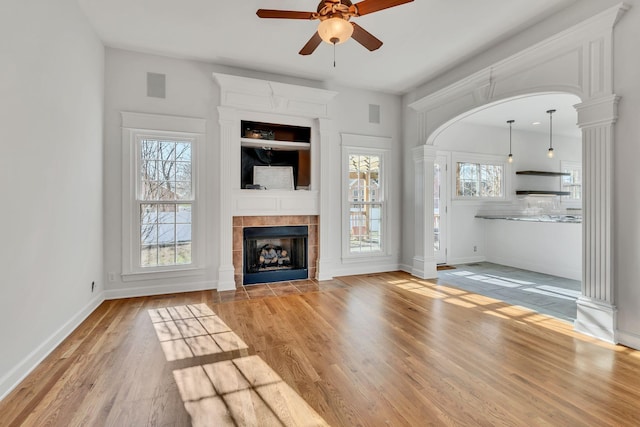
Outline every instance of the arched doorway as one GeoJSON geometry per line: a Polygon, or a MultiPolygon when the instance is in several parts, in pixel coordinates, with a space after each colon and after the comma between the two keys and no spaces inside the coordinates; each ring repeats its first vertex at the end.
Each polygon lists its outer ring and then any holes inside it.
{"type": "Polygon", "coordinates": [[[580,294],[582,275],[581,191],[582,139],[574,106],[582,101],[575,94],[547,93],[522,96],[489,104],[457,118],[435,138],[436,159],[434,165],[434,238],[437,264],[443,262],[436,255],[447,255],[445,263],[457,266],[456,270],[444,269],[438,273],[439,280],[485,296],[524,306],[536,311],[573,322],[576,318],[576,299],[580,294]],[[550,142],[554,149],[552,158],[547,155],[550,142]],[[548,112],[554,109],[552,130],[548,112]]]}
{"type": "Polygon", "coordinates": [[[614,126],[617,116],[618,97],[614,94],[611,70],[612,59],[613,27],[624,10],[623,6],[616,6],[582,23],[451,85],[416,100],[407,99],[409,116],[407,122],[415,124],[409,136],[415,134],[415,142],[411,151],[413,162],[414,192],[406,205],[414,205],[413,220],[414,252],[411,273],[425,278],[436,277],[436,264],[433,247],[433,221],[424,221],[433,210],[433,178],[436,149],[434,142],[438,135],[447,124],[464,113],[501,100],[538,92],[569,92],[577,95],[584,101],[577,105],[578,125],[582,131],[582,162],[584,177],[583,196],[582,295],[578,301],[578,311],[575,327],[578,331],[616,343],[616,313],[611,250],[612,246],[611,201],[612,185],[612,146],[614,142],[614,126]]]}

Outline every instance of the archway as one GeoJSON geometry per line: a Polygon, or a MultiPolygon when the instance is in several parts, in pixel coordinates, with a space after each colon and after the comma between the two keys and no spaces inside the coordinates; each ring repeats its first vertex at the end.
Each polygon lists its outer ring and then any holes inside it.
{"type": "Polygon", "coordinates": [[[413,151],[415,185],[413,197],[414,213],[414,253],[411,274],[426,278],[436,277],[436,264],[432,245],[433,222],[424,220],[433,209],[433,172],[436,150],[433,143],[439,131],[457,117],[467,112],[498,101],[537,92],[569,92],[577,95],[584,101],[575,106],[578,113],[578,126],[582,129],[583,175],[583,238],[582,295],[578,301],[578,311],[575,328],[584,333],[612,342],[616,342],[616,313],[612,267],[612,226],[611,221],[612,199],[612,146],[614,142],[614,126],[617,116],[618,97],[613,93],[612,60],[613,27],[626,8],[621,5],[607,10],[557,35],[472,75],[467,78],[408,104],[411,113],[408,121],[416,124],[416,139],[413,151]]]}
{"type": "Polygon", "coordinates": [[[574,322],[576,318],[576,300],[581,291],[582,269],[581,188],[582,134],[577,125],[577,112],[573,106],[582,101],[573,94],[545,93],[518,97],[493,103],[459,117],[437,136],[434,142],[437,153],[434,174],[434,207],[434,233],[438,238],[434,244],[437,262],[457,266],[456,270],[438,271],[438,278],[454,285],[489,297],[525,306],[536,311],[574,322]],[[550,135],[549,109],[554,109],[552,135],[550,135]],[[554,150],[552,158],[547,155],[551,136],[554,150]]]}

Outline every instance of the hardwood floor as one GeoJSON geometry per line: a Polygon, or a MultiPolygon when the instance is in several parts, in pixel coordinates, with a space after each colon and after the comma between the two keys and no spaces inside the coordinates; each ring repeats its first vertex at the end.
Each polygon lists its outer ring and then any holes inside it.
{"type": "Polygon", "coordinates": [[[347,426],[502,425],[605,426],[640,425],[640,352],[625,347],[610,345],[573,332],[571,324],[445,285],[437,285],[399,272],[345,277],[319,284],[312,292],[224,302],[216,292],[199,292],[105,302],[0,404],[0,426],[38,426],[176,426],[191,425],[191,413],[196,425],[270,425],[320,425],[347,426]],[[165,342],[174,338],[159,333],[159,322],[175,323],[175,319],[154,317],[154,309],[205,303],[220,318],[201,322],[208,331],[194,332],[188,321],[177,323],[181,337],[210,335],[218,345],[219,338],[213,333],[233,331],[247,346],[183,354],[168,359],[165,342]],[[214,387],[190,375],[194,370],[205,372],[214,387]],[[266,381],[250,379],[258,371],[266,381]]]}

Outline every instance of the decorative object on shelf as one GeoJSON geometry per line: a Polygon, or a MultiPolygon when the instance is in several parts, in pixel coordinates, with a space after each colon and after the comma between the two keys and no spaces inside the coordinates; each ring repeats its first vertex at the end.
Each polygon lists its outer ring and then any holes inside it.
{"type": "Polygon", "coordinates": [[[306,55],[313,53],[322,41],[333,45],[340,44],[351,38],[355,40],[370,51],[380,48],[384,43],[355,23],[349,22],[351,18],[358,17],[389,8],[411,2],[414,0],[364,0],[354,4],[349,0],[321,0],[317,8],[317,12],[308,12],[281,10],[259,9],[256,14],[261,18],[292,19],[321,20],[316,32],[300,51],[299,54],[306,55]]]}
{"type": "Polygon", "coordinates": [[[549,142],[549,147],[547,155],[550,159],[554,157],[554,151],[552,145],[552,114],[556,112],[556,110],[555,109],[551,109],[546,111],[549,115],[549,126],[550,131],[549,142]]]}
{"type": "Polygon", "coordinates": [[[294,190],[293,169],[291,166],[253,166],[253,177],[254,185],[258,184],[264,187],[264,189],[271,190],[294,190]]]}
{"type": "Polygon", "coordinates": [[[508,162],[511,163],[513,162],[512,147],[512,124],[516,121],[512,119],[507,121],[507,122],[509,125],[509,149],[508,162]]]}
{"type": "Polygon", "coordinates": [[[271,130],[259,130],[247,128],[244,132],[244,137],[247,138],[259,139],[270,140],[274,140],[275,138],[275,132],[271,130]]]}

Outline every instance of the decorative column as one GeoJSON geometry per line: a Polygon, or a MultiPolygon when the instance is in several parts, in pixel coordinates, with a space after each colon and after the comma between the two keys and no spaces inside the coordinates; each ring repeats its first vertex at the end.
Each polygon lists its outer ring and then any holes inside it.
{"type": "Polygon", "coordinates": [[[619,99],[615,94],[591,100],[576,105],[578,116],[578,126],[582,129],[583,177],[582,195],[583,199],[583,215],[582,234],[583,238],[582,293],[577,302],[577,316],[574,327],[578,331],[611,342],[616,342],[616,324],[617,310],[615,304],[615,286],[613,274],[613,238],[612,215],[613,176],[612,153],[614,138],[614,124],[617,118],[617,106],[619,99]]]}
{"type": "Polygon", "coordinates": [[[236,187],[233,177],[237,175],[232,173],[232,165],[239,164],[238,154],[235,153],[233,141],[239,138],[239,132],[240,126],[235,108],[225,107],[218,107],[220,128],[220,159],[225,159],[219,161],[220,201],[218,205],[219,211],[219,237],[220,241],[219,248],[220,253],[217,291],[235,290],[236,286],[234,278],[233,251],[233,226],[232,189],[236,187]]]}
{"type": "Polygon", "coordinates": [[[415,210],[414,223],[415,247],[411,275],[422,278],[436,278],[438,273],[434,251],[433,203],[434,167],[436,152],[435,147],[427,145],[422,145],[413,149],[415,185],[414,190],[415,210]]]}
{"type": "MultiPolygon", "coordinates": [[[[336,164],[332,149],[333,145],[330,137],[332,128],[332,121],[328,119],[322,118],[318,120],[318,126],[323,144],[319,147],[320,151],[320,175],[319,225],[319,250],[316,268],[316,278],[319,280],[329,280],[333,278],[333,267],[335,263],[334,255],[336,252],[330,245],[331,237],[337,235],[332,229],[331,224],[336,222],[331,220],[336,209],[340,209],[339,205],[335,206],[335,193],[331,191],[332,187],[332,179],[336,174],[336,164]]],[[[337,163],[338,169],[340,172],[340,163],[337,163]]]]}

